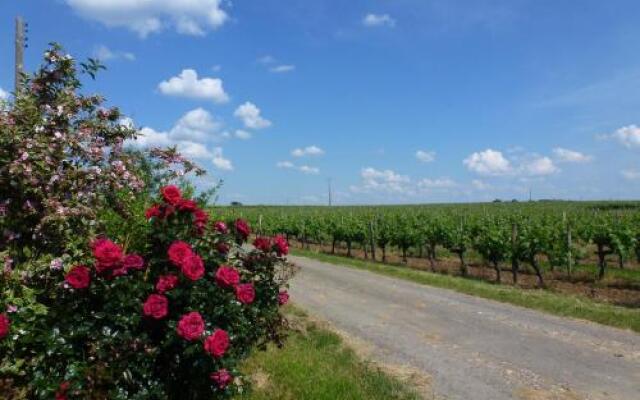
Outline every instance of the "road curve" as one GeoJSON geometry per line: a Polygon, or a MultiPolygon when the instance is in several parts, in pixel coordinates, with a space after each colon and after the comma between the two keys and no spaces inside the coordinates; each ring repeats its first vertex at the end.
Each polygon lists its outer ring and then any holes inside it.
{"type": "Polygon", "coordinates": [[[374,274],[370,272],[324,263],[305,258],[292,256],[290,260],[302,268],[291,282],[292,301],[313,314],[332,323],[338,329],[367,343],[373,350],[371,357],[381,362],[411,366],[431,375],[437,397],[458,400],[500,400],[504,399],[543,400],[636,400],[640,399],[640,334],[576,320],[562,318],[510,305],[374,274]]]}

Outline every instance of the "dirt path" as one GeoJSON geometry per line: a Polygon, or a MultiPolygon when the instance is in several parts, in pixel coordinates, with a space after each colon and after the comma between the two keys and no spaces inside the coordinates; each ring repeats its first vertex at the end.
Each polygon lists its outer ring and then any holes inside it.
{"type": "Polygon", "coordinates": [[[373,349],[372,357],[381,362],[418,368],[431,376],[437,394],[447,399],[466,400],[499,400],[504,399],[547,400],[591,399],[596,400],[640,400],[640,335],[591,323],[561,318],[513,306],[339,266],[299,257],[289,258],[302,268],[292,281],[291,294],[295,303],[333,324],[339,329],[365,342],[373,349]]]}

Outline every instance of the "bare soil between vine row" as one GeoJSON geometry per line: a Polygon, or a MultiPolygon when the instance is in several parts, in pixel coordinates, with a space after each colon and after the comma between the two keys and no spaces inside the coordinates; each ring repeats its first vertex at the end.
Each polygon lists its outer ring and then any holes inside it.
{"type": "MultiPolygon", "coordinates": [[[[546,270],[543,275],[547,289],[560,293],[583,296],[592,300],[632,308],[640,308],[640,279],[632,281],[625,279],[609,276],[599,282],[594,281],[594,274],[586,271],[575,271],[569,278],[565,271],[560,270],[552,271],[546,270]]],[[[501,270],[502,284],[513,286],[526,290],[538,290],[538,280],[531,267],[523,263],[518,278],[518,283],[514,285],[512,279],[511,269],[503,264],[501,270]]],[[[386,259],[386,264],[409,267],[418,270],[431,271],[429,260],[409,255],[405,264],[401,256],[396,250],[387,250],[386,259]]],[[[471,258],[468,262],[468,278],[492,282],[496,282],[496,273],[493,268],[471,258]]],[[[436,262],[435,271],[442,274],[460,276],[460,264],[457,258],[439,256],[436,262]]],[[[309,244],[309,250],[331,254],[331,245],[309,244]]],[[[352,248],[352,258],[366,260],[364,250],[359,248],[352,248]]],[[[336,255],[347,256],[347,249],[343,246],[336,246],[336,255]]],[[[640,278],[640,266],[631,263],[626,269],[637,271],[640,278]]],[[[295,240],[290,240],[291,244],[296,247],[301,248],[303,243],[295,240]]],[[[381,263],[381,251],[376,249],[376,260],[381,263]]],[[[608,267],[610,271],[619,267],[611,261],[608,267]]],[[[587,258],[586,262],[593,265],[596,261],[587,258]]]]}

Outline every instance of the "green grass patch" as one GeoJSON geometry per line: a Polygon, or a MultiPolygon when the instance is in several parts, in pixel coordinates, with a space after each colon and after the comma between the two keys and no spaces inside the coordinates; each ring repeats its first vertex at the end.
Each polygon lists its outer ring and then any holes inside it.
{"type": "Polygon", "coordinates": [[[586,298],[572,295],[558,294],[548,290],[536,289],[525,290],[471,279],[438,274],[401,267],[303,250],[296,249],[291,252],[298,255],[333,264],[370,271],[383,275],[432,286],[453,290],[458,292],[547,312],[555,315],[583,319],[611,326],[640,332],[640,310],[621,307],[605,303],[596,302],[586,298]]]}
{"type": "Polygon", "coordinates": [[[411,388],[381,371],[376,367],[359,359],[352,349],[346,347],[342,340],[338,335],[307,320],[303,312],[293,307],[287,307],[289,318],[297,321],[295,325],[303,324],[303,329],[293,332],[281,349],[271,345],[266,351],[256,351],[241,367],[242,371],[253,380],[253,387],[248,393],[238,397],[238,400],[285,400],[304,399],[349,400],[390,399],[415,400],[420,399],[411,388]]]}

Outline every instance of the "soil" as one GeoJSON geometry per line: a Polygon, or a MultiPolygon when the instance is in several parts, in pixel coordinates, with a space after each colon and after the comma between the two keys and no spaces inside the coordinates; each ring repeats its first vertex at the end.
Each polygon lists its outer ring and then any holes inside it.
{"type": "MultiPolygon", "coordinates": [[[[566,272],[561,270],[551,271],[546,270],[543,274],[546,288],[556,292],[583,296],[593,300],[631,308],[640,308],[640,280],[631,280],[613,277],[606,277],[601,281],[596,281],[592,273],[581,271],[574,272],[571,277],[567,276],[566,272]]],[[[539,289],[537,277],[530,266],[522,263],[518,277],[518,283],[514,285],[510,265],[501,265],[501,272],[502,284],[521,288],[527,290],[534,290],[539,289]]],[[[407,266],[414,269],[431,271],[429,259],[412,256],[407,256],[407,263],[403,262],[401,254],[394,250],[388,249],[386,256],[386,264],[401,266],[407,266]]],[[[476,260],[468,260],[468,278],[492,282],[496,282],[496,274],[494,268],[476,260]]],[[[457,257],[439,256],[435,264],[435,272],[448,275],[460,276],[460,264],[457,257]]],[[[304,248],[328,254],[332,253],[330,245],[310,244],[304,248]]],[[[365,259],[364,249],[359,248],[352,248],[352,258],[365,259]]],[[[640,278],[640,264],[629,262],[625,269],[637,271],[640,278]]],[[[343,246],[336,246],[336,255],[347,256],[347,249],[343,246]]],[[[609,260],[608,269],[618,268],[614,260],[609,260]]],[[[380,250],[376,248],[376,259],[379,263],[382,255],[380,250]]],[[[584,262],[594,265],[597,262],[594,255],[593,260],[588,258],[584,262]]],[[[301,248],[303,243],[291,240],[293,246],[301,248]]]]}

